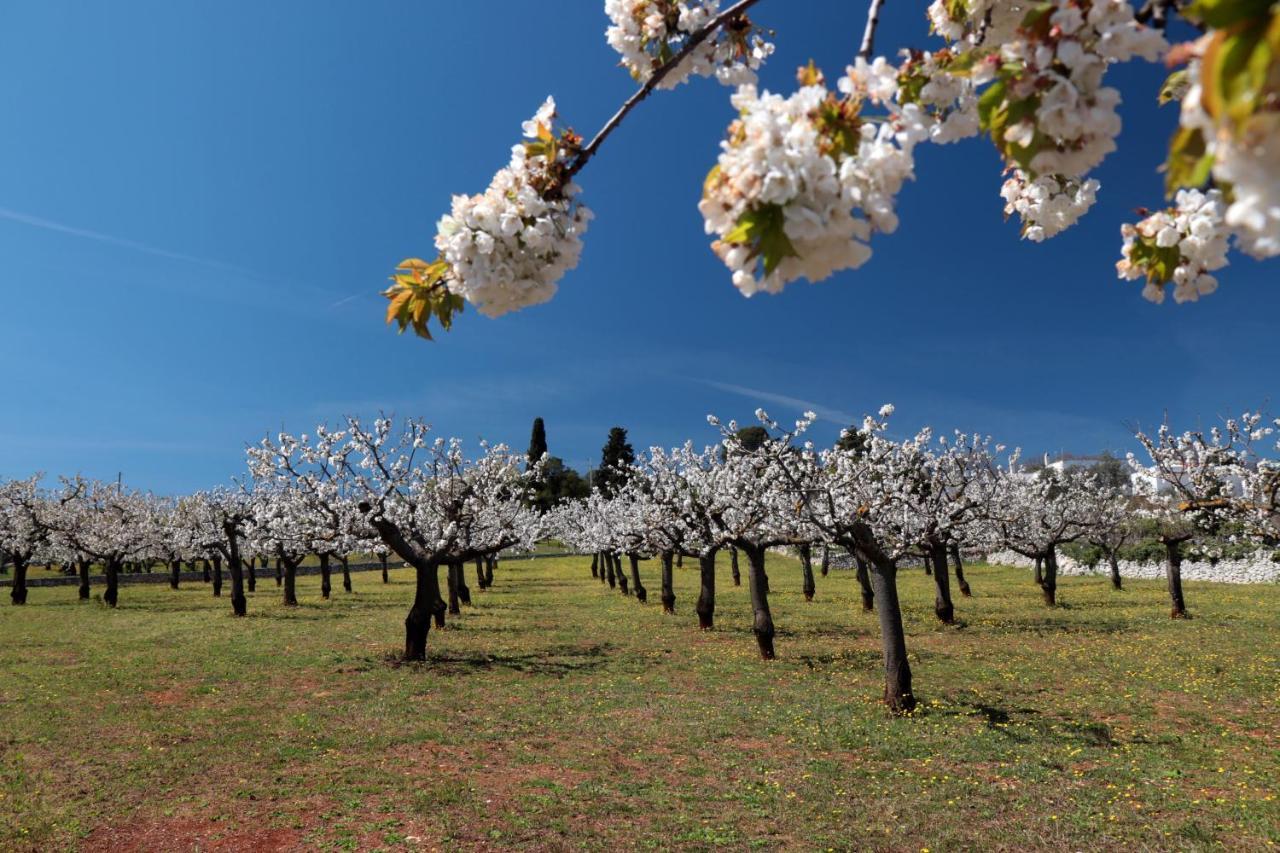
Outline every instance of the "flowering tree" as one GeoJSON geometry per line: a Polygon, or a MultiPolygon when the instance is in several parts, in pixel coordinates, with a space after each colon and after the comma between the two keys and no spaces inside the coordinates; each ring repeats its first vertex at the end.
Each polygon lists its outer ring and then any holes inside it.
{"type": "Polygon", "coordinates": [[[1096,512],[1091,497],[1098,487],[1089,473],[1070,468],[1060,474],[1047,469],[1033,476],[1016,470],[1017,454],[999,479],[992,501],[992,518],[1006,547],[1037,562],[1036,580],[1042,591],[1045,604],[1051,607],[1056,605],[1058,547],[1088,534],[1096,512]]]}
{"type": "Polygon", "coordinates": [[[303,502],[328,501],[343,493],[353,499],[359,512],[387,546],[416,570],[415,600],[406,619],[405,659],[424,661],[431,618],[444,616],[437,569],[493,554],[516,545],[531,547],[539,532],[538,514],[527,507],[529,485],[539,473],[537,465],[525,471],[524,458],[501,445],[483,447],[483,456],[468,461],[458,440],[430,439],[428,424],[409,419],[396,431],[390,418],[378,418],[370,429],[349,417],[345,431],[318,427],[313,436],[281,434],[274,440],[268,438],[247,452],[255,481],[277,482],[297,491],[303,502]]]}
{"type": "Polygon", "coordinates": [[[38,488],[39,474],[26,479],[0,482],[0,561],[11,560],[13,565],[13,577],[10,595],[13,605],[26,604],[28,592],[26,581],[28,565],[37,554],[48,549],[51,532],[46,498],[38,488]]]}
{"type": "Polygon", "coordinates": [[[1158,94],[1160,101],[1180,103],[1179,123],[1164,164],[1171,205],[1123,227],[1119,277],[1144,281],[1143,296],[1159,303],[1170,286],[1176,302],[1192,301],[1214,291],[1231,245],[1258,258],[1280,255],[1280,132],[1275,105],[1280,90],[1280,7],[1266,0],[1147,0],[1137,12],[1127,0],[934,0],[927,10],[931,30],[942,40],[926,49],[903,50],[897,61],[873,53],[881,0],[872,0],[861,48],[832,88],[813,65],[800,70],[795,93],[759,91],[754,73],[773,48],[747,13],[760,0],[739,0],[721,11],[720,0],[606,0],[607,39],[640,87],[589,142],[560,123],[556,102],[549,97],[528,122],[508,164],[479,196],[457,196],[436,229],[434,260],[404,260],[387,291],[387,320],[427,337],[432,316],[446,330],[467,301],[489,317],[544,302],[554,295],[559,279],[577,264],[590,215],[576,178],[618,125],[647,95],[701,75],[736,87],[729,100],[736,112],[717,163],[706,178],[700,207],[712,245],[741,293],[779,292],[794,279],[818,280],[869,261],[874,234],[896,231],[895,197],[913,173],[915,147],[987,135],[1002,158],[1007,176],[1000,190],[1006,216],[1019,216],[1023,238],[1040,243],[1071,226],[1093,206],[1101,185],[1090,174],[1117,145],[1119,90],[1104,84],[1110,67],[1136,58],[1178,65],[1158,94]],[[1175,16],[1192,39],[1170,47],[1164,33],[1175,16]]]}
{"type": "MultiPolygon", "coordinates": [[[[1166,550],[1166,568],[1172,618],[1187,618],[1181,578],[1181,566],[1186,546],[1200,537],[1217,537],[1242,520],[1256,519],[1267,501],[1265,482],[1274,476],[1274,462],[1265,461],[1253,470],[1263,472],[1250,482],[1261,501],[1246,501],[1244,483],[1250,469],[1249,460],[1253,441],[1266,436],[1260,413],[1245,413],[1240,419],[1230,419],[1210,429],[1175,433],[1165,422],[1153,436],[1138,430],[1136,437],[1151,462],[1150,472],[1129,453],[1129,463],[1136,472],[1155,475],[1136,478],[1137,491],[1145,498],[1139,509],[1159,525],[1159,538],[1166,550]]],[[[1274,490],[1270,497],[1274,513],[1274,490]]]]}
{"type": "Polygon", "coordinates": [[[50,504],[52,518],[49,525],[75,551],[101,563],[104,567],[105,587],[102,601],[114,608],[118,601],[118,578],[125,561],[143,555],[158,535],[152,503],[148,495],[123,488],[119,483],[105,483],[77,478],[63,480],[64,488],[56,505],[50,504]]]}

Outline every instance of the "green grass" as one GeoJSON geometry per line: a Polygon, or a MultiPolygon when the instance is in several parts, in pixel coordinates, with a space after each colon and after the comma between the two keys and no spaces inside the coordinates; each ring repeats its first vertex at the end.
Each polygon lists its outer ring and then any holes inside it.
{"type": "Polygon", "coordinates": [[[1117,594],[1101,579],[1064,578],[1059,609],[1047,610],[1026,573],[977,565],[968,570],[976,597],[956,601],[963,627],[940,627],[931,614],[931,583],[916,570],[902,578],[908,638],[921,710],[910,718],[888,718],[879,705],[881,675],[875,618],[858,611],[850,572],[819,578],[817,601],[804,603],[796,563],[779,557],[771,571],[779,660],[763,664],[754,652],[746,595],[722,574],[716,632],[695,629],[696,571],[677,571],[677,617],[660,612],[656,563],[642,564],[651,603],[643,607],[590,579],[585,558],[503,562],[492,591],[471,590],[476,604],[444,631],[432,631],[426,666],[395,662],[412,587],[409,572],[398,569],[385,587],[374,572],[354,575],[356,593],[321,602],[316,576],[299,579],[300,608],[281,608],[273,581],[261,582],[247,618],[237,621],[203,584],[122,586],[120,609],[75,601],[75,587],[33,589],[27,607],[0,607],[0,850],[102,849],[709,848],[756,849],[1266,849],[1280,841],[1280,587],[1186,584],[1192,621],[1170,621],[1161,584],[1134,582],[1117,594]]]}

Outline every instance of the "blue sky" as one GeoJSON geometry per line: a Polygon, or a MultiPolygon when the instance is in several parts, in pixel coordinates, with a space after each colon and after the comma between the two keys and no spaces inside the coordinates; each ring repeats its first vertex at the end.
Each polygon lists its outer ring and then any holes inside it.
{"type": "MultiPolygon", "coordinates": [[[[26,0],[0,7],[0,352],[0,477],[38,470],[115,477],[162,492],[207,487],[243,470],[243,444],[282,426],[299,431],[349,412],[424,416],[444,433],[526,444],[531,418],[545,417],[552,451],[580,468],[596,460],[610,425],[626,425],[636,446],[712,438],[705,413],[748,419],[759,404],[781,419],[813,406],[823,418],[817,439],[833,439],[841,422],[892,400],[902,431],[922,424],[982,431],[1033,450],[1131,449],[1127,423],[1204,422],[1274,398],[1280,267],[1234,255],[1219,292],[1199,304],[1152,306],[1113,274],[1121,225],[1135,207],[1162,202],[1157,162],[1176,116],[1153,103],[1162,69],[1136,63],[1110,72],[1126,94],[1121,148],[1100,168],[1101,200],[1081,225],[1041,246],[1019,243],[1015,224],[1002,222],[999,162],[986,141],[919,150],[916,181],[900,195],[901,229],[876,239],[871,263],[817,285],[795,284],[782,296],[742,299],[709,249],[695,202],[732,112],[725,88],[700,80],[645,102],[580,178],[595,214],[582,263],[550,304],[491,321],[470,310],[434,345],[395,334],[382,325],[384,279],[401,257],[430,254],[434,224],[454,193],[480,192],[544,96],[554,93],[564,119],[589,136],[633,89],[604,40],[603,4],[595,0],[317,3],[300,0],[133,0],[108,4],[26,0]]],[[[812,57],[834,77],[851,59],[862,31],[863,4],[823,0],[763,0],[755,18],[776,31],[778,48],[762,83],[789,91],[795,67],[812,57]]],[[[888,3],[877,45],[883,52],[929,43],[921,4],[888,3]]]]}

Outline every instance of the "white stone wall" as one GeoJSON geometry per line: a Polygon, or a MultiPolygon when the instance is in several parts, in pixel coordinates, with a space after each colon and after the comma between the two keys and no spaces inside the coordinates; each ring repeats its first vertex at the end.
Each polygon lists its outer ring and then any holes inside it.
{"type": "MultiPolygon", "coordinates": [[[[1272,561],[1270,552],[1262,551],[1248,559],[1220,561],[1216,564],[1185,560],[1182,566],[1182,579],[1233,583],[1280,583],[1280,562],[1272,561]]],[[[1165,579],[1165,566],[1163,562],[1143,563],[1120,561],[1119,567],[1122,577],[1145,579],[1165,579]]],[[[1093,569],[1067,556],[1060,554],[1058,559],[1059,575],[1109,575],[1109,567],[1104,559],[1093,569]]],[[[1034,561],[1012,551],[1002,551],[987,555],[987,563],[1031,569],[1034,561]]]]}

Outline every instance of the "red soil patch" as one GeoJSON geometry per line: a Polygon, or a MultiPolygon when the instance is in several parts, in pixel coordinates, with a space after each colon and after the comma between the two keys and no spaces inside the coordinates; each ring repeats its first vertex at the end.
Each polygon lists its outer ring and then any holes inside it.
{"type": "Polygon", "coordinates": [[[219,851],[223,853],[276,853],[306,849],[299,830],[266,828],[247,831],[232,829],[213,820],[175,817],[170,819],[144,819],[121,825],[104,825],[95,830],[85,841],[82,850],[94,853],[151,853],[161,851],[219,851]]]}

